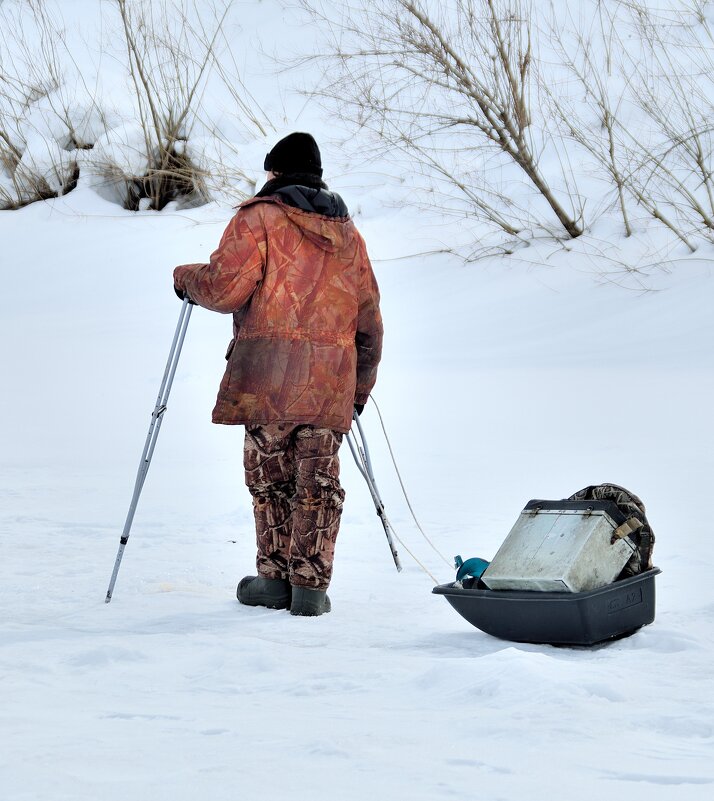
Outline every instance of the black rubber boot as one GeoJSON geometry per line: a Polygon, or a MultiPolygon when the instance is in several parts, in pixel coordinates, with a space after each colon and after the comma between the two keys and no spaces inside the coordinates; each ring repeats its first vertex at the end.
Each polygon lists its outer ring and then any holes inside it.
{"type": "Polygon", "coordinates": [[[308,616],[317,616],[331,611],[331,602],[325,591],[296,586],[292,586],[292,599],[290,609],[291,615],[308,616]]]}
{"type": "Polygon", "coordinates": [[[263,606],[273,609],[286,609],[290,607],[291,599],[291,586],[287,579],[270,579],[259,576],[246,576],[239,582],[236,593],[238,601],[242,604],[253,606],[263,606]]]}

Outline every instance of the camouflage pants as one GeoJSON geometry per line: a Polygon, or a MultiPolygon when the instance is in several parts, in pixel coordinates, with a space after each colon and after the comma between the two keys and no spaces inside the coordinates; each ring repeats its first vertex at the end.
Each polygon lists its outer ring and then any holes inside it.
{"type": "Polygon", "coordinates": [[[338,452],[343,435],[333,430],[306,425],[276,424],[246,427],[244,454],[245,481],[252,495],[257,539],[257,568],[259,575],[267,578],[288,579],[294,585],[326,590],[331,578],[335,544],[338,532],[344,496],[339,480],[339,463],[338,452]]]}

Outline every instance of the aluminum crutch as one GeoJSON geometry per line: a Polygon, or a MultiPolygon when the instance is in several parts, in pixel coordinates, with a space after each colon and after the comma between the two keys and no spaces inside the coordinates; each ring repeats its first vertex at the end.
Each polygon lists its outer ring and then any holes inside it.
{"type": "Polygon", "coordinates": [[[359,434],[359,441],[352,429],[347,435],[347,441],[358,469],[364,478],[368,486],[379,517],[382,523],[397,571],[401,571],[402,567],[394,541],[391,526],[386,515],[385,509],[375,482],[370,455],[365,435],[356,410],[353,414],[353,419],[357,426],[359,434]]]}
{"type": "Polygon", "coordinates": [[[125,547],[128,541],[135,512],[151,461],[167,404],[192,310],[192,305],[187,296],[184,299],[166,367],[160,387],[156,404],[151,416],[151,422],[139,465],[132,498],[120,540],[119,548],[104,603],[110,603],[125,547]]]}

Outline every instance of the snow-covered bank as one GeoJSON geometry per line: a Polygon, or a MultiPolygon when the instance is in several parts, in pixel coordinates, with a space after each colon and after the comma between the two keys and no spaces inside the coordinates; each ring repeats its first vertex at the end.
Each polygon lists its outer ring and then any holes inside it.
{"type": "MultiPolygon", "coordinates": [[[[548,270],[501,264],[466,267],[446,256],[390,262],[395,239],[412,242],[418,234],[408,216],[360,220],[382,287],[387,336],[377,395],[411,498],[426,529],[445,555],[492,556],[526,499],[563,496],[588,483],[615,480],[643,496],[657,537],[657,621],[629,639],[588,651],[498,642],[472,628],[430,591],[431,580],[402,552],[406,571],[397,576],[368,495],[345,450],[342,457],[348,496],[332,589],[333,613],[314,621],[238,606],[233,598],[236,581],[252,568],[252,516],[241,473],[241,430],[211,426],[209,419],[230,327],[229,318],[196,310],[112,605],[103,602],[136,467],[179,309],[170,281],[172,265],[209,255],[231,211],[210,207],[182,214],[130,215],[79,190],[66,198],[0,215],[4,309],[0,322],[3,364],[0,541],[2,797],[8,801],[83,799],[227,799],[269,792],[316,799],[459,798],[702,799],[713,782],[714,598],[706,507],[712,470],[712,283],[707,263],[659,279],[662,291],[642,295],[603,285],[562,263],[548,270]]],[[[396,530],[442,582],[452,574],[418,537],[399,493],[373,409],[364,418],[383,495],[396,530]]]]}

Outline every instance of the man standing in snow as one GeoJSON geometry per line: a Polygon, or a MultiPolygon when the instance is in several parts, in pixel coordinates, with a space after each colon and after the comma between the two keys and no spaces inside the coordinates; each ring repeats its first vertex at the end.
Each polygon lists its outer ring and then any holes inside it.
{"type": "Polygon", "coordinates": [[[294,132],[277,143],[264,160],[267,182],[254,197],[240,205],[208,264],[181,265],[173,271],[176,293],[209,310],[233,314],[233,338],[227,352],[228,363],[213,413],[213,423],[245,425],[244,463],[246,483],[252,495],[256,527],[258,576],[243,577],[236,593],[240,603],[289,610],[295,615],[318,615],[331,610],[327,594],[344,496],[339,480],[338,449],[356,411],[360,413],[374,385],[383,342],[378,288],[364,244],[341,197],[323,184],[320,151],[311,134],[294,132]]]}

